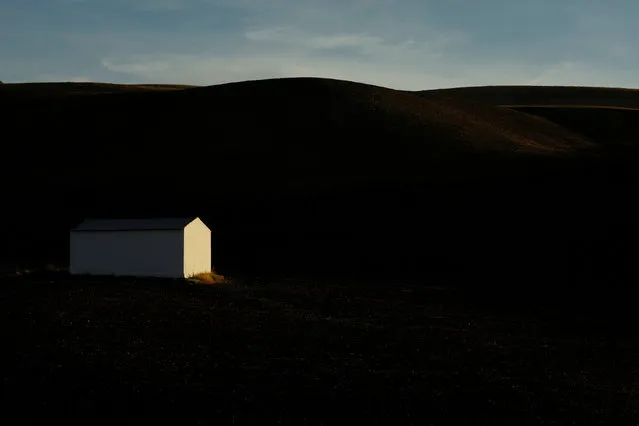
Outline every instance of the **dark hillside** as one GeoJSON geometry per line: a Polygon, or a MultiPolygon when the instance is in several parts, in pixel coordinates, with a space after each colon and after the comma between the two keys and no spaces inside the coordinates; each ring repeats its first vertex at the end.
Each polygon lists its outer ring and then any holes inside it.
{"type": "Polygon", "coordinates": [[[425,100],[400,92],[348,82],[313,79],[284,79],[233,84],[168,92],[145,92],[33,100],[29,98],[7,100],[6,131],[20,131],[20,143],[9,144],[7,160],[29,157],[21,168],[31,176],[30,182],[37,183],[37,176],[65,187],[119,188],[114,180],[128,185],[169,184],[185,185],[195,183],[205,185],[209,193],[279,190],[289,185],[294,189],[307,189],[306,184],[318,187],[340,187],[372,181],[384,183],[447,180],[459,175],[474,178],[494,171],[473,159],[478,155],[488,159],[514,154],[574,156],[591,148],[590,142],[552,123],[515,112],[491,107],[425,100]],[[224,180],[211,177],[211,173],[224,176],[224,180]],[[470,167],[464,163],[465,158],[475,163],[470,167]],[[49,172],[56,170],[55,179],[49,172]]]}
{"type": "MultiPolygon", "coordinates": [[[[5,132],[21,136],[5,146],[4,165],[7,199],[11,201],[3,227],[6,256],[65,260],[68,228],[87,215],[199,215],[214,228],[214,264],[225,273],[322,274],[362,273],[453,280],[488,277],[519,281],[562,269],[564,274],[587,275],[592,268],[610,269],[606,255],[624,263],[616,254],[626,249],[618,245],[599,250],[611,234],[611,208],[618,224],[634,212],[609,190],[613,178],[616,191],[627,176],[613,177],[623,169],[602,161],[596,143],[549,121],[520,112],[462,100],[423,99],[414,94],[344,81],[300,78],[247,82],[172,91],[152,91],[41,98],[0,96],[0,104],[11,107],[5,115],[5,132]]],[[[625,226],[624,236],[635,231],[625,226]]]]}

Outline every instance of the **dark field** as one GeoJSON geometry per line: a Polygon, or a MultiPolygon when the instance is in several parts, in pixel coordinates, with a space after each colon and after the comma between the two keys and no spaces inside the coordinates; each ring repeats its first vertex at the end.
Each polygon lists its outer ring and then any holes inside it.
{"type": "Polygon", "coordinates": [[[304,424],[455,424],[496,425],[583,424],[630,425],[639,422],[638,379],[639,338],[636,332],[637,315],[627,295],[563,294],[522,289],[500,294],[428,287],[423,281],[405,285],[389,279],[356,282],[338,280],[287,280],[221,287],[188,285],[162,281],[100,281],[54,276],[6,278],[0,288],[3,352],[6,358],[2,368],[4,415],[26,420],[41,416],[82,417],[93,423],[120,420],[143,422],[177,417],[182,425],[208,421],[304,424]]]}

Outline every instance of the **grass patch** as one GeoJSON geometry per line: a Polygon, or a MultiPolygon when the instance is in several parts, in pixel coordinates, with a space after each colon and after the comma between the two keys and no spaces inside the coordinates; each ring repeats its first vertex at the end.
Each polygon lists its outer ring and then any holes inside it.
{"type": "Polygon", "coordinates": [[[52,263],[43,264],[32,264],[8,266],[4,266],[0,267],[0,276],[7,277],[17,277],[29,275],[35,275],[39,276],[46,275],[59,275],[68,273],[68,269],[52,263]]]}
{"type": "Polygon", "coordinates": [[[229,284],[231,281],[224,276],[212,270],[213,271],[199,273],[188,277],[188,281],[195,284],[206,284],[210,285],[229,284]]]}

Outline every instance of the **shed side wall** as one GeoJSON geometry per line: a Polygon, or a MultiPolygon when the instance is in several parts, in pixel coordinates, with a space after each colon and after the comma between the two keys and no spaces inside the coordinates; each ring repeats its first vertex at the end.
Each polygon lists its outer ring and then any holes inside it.
{"type": "Polygon", "coordinates": [[[184,243],[182,230],[156,231],[72,232],[70,238],[70,273],[75,274],[108,275],[126,276],[184,278],[183,263],[184,243]]]}
{"type": "Polygon", "coordinates": [[[187,226],[184,231],[184,275],[188,277],[199,273],[211,271],[211,231],[200,219],[196,219],[187,226]]]}

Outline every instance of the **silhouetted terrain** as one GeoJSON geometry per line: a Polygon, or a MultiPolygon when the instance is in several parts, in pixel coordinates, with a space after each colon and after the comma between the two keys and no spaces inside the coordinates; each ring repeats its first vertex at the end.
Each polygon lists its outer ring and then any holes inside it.
{"type": "MultiPolygon", "coordinates": [[[[4,249],[8,255],[66,262],[67,229],[87,215],[200,215],[214,230],[214,263],[222,272],[256,274],[389,274],[470,283],[484,277],[491,281],[561,282],[565,286],[592,276],[630,273],[633,264],[634,210],[635,159],[627,152],[611,152],[604,132],[577,132],[578,117],[565,127],[532,115],[468,99],[425,95],[336,80],[302,78],[266,80],[171,90],[130,89],[109,85],[52,86],[24,85],[25,96],[12,84],[0,99],[5,109],[3,131],[20,136],[5,144],[3,160],[10,209],[6,209],[4,249]],[[63,96],[64,91],[93,93],[89,96],[63,96]],[[57,96],[32,96],[33,90],[57,96]]],[[[611,101],[617,95],[628,104],[628,91],[596,90],[611,101]]]]}
{"type": "Polygon", "coordinates": [[[201,424],[205,421],[313,424],[349,423],[515,425],[558,424],[636,425],[639,418],[636,373],[636,297],[639,211],[634,200],[639,180],[637,142],[633,128],[637,91],[593,88],[466,88],[427,92],[407,92],[343,81],[305,78],[256,81],[205,87],[66,84],[3,85],[0,89],[3,199],[1,231],[0,308],[5,361],[0,375],[7,417],[83,417],[106,424],[136,418],[147,422],[179,413],[181,423],[201,424]],[[219,272],[235,279],[229,286],[196,287],[179,281],[71,277],[61,272],[10,276],[16,266],[67,265],[69,229],[87,216],[177,216],[198,215],[212,228],[213,262],[219,272]]]}

